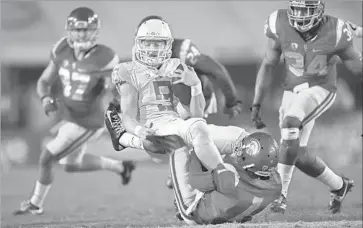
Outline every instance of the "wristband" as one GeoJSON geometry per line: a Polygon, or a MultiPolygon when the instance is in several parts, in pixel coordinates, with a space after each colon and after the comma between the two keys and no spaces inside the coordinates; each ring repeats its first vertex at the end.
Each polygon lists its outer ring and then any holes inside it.
{"type": "Polygon", "coordinates": [[[202,92],[202,87],[201,83],[196,84],[198,85],[191,86],[191,96],[193,96],[193,97],[198,95],[201,94],[202,94],[203,90],[202,92]]]}
{"type": "Polygon", "coordinates": [[[262,106],[259,104],[253,104],[252,107],[260,108],[262,106]]]}
{"type": "Polygon", "coordinates": [[[142,127],[140,126],[136,126],[134,131],[136,136],[139,136],[142,130],[142,127]]]}

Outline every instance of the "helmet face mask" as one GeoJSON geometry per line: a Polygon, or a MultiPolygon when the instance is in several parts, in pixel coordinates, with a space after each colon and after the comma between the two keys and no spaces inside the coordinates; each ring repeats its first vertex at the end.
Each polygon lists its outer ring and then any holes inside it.
{"type": "Polygon", "coordinates": [[[66,25],[66,29],[68,33],[68,37],[67,40],[70,46],[75,49],[83,51],[86,51],[95,46],[96,44],[100,27],[100,21],[98,17],[91,9],[85,7],[81,7],[72,11],[67,20],[66,25]]]}
{"type": "Polygon", "coordinates": [[[266,133],[262,132],[256,132],[251,134],[243,139],[238,141],[235,147],[233,155],[235,162],[239,169],[242,169],[249,172],[262,179],[268,179],[271,175],[273,171],[276,167],[278,160],[278,147],[277,143],[271,136],[266,133]]]}
{"type": "Polygon", "coordinates": [[[287,12],[290,25],[300,32],[306,32],[313,28],[315,26],[321,21],[324,11],[324,3],[321,1],[310,1],[300,0],[296,1],[288,1],[288,10],[287,12]]]}
{"type": "Polygon", "coordinates": [[[136,58],[140,61],[149,66],[156,67],[162,64],[166,61],[171,57],[171,51],[173,39],[169,26],[166,22],[158,19],[152,19],[147,21],[146,21],[139,26],[135,39],[135,50],[136,58]]]}

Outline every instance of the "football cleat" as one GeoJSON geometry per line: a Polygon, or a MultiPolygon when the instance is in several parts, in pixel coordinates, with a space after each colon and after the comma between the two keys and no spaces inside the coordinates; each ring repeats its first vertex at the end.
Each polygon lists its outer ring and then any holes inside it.
{"type": "Polygon", "coordinates": [[[169,189],[173,189],[173,185],[172,180],[170,175],[169,174],[167,181],[166,180],[166,185],[169,189]]]}
{"type": "Polygon", "coordinates": [[[178,209],[177,204],[175,198],[173,202],[173,203],[176,211],[175,216],[179,221],[183,221],[184,220],[181,215],[178,209]]]}
{"type": "Polygon", "coordinates": [[[352,187],[354,187],[354,181],[344,177],[342,177],[343,181],[343,185],[341,189],[333,191],[330,192],[330,196],[331,198],[329,204],[329,209],[330,213],[335,214],[340,212],[341,210],[341,205],[347,194],[347,193],[351,191],[352,187]]]}
{"type": "Polygon", "coordinates": [[[117,110],[117,108],[114,104],[110,103],[105,113],[105,124],[110,135],[113,146],[116,151],[120,151],[126,148],[119,143],[120,136],[121,137],[126,131],[122,125],[122,120],[117,110]]]}
{"type": "Polygon", "coordinates": [[[282,193],[271,205],[271,209],[270,207],[271,212],[284,214],[286,209],[287,200],[285,196],[282,193]]]}
{"type": "Polygon", "coordinates": [[[21,202],[20,209],[16,211],[13,212],[13,215],[21,215],[30,213],[31,214],[36,215],[40,215],[44,213],[44,212],[43,208],[35,205],[30,202],[30,200],[26,200],[26,201],[21,202]]]}
{"type": "Polygon", "coordinates": [[[132,172],[135,168],[135,163],[132,161],[123,161],[122,163],[124,168],[123,172],[120,173],[120,175],[122,179],[122,183],[123,185],[127,185],[130,181],[132,172]]]}

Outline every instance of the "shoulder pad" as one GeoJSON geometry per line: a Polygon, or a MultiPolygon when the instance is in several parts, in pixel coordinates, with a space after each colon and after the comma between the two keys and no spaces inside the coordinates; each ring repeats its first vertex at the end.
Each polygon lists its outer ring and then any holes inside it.
{"type": "Polygon", "coordinates": [[[55,62],[57,61],[59,56],[66,48],[70,48],[70,47],[67,41],[67,37],[62,37],[61,39],[56,42],[53,46],[52,50],[51,51],[50,58],[55,62]]]}
{"type": "Polygon", "coordinates": [[[273,39],[277,39],[278,37],[277,26],[278,22],[279,10],[277,10],[275,11],[269,15],[268,19],[265,22],[264,28],[264,32],[265,36],[266,36],[273,39]]]}
{"type": "Polygon", "coordinates": [[[335,45],[337,49],[343,49],[353,44],[353,35],[346,22],[340,19],[336,18],[335,17],[336,23],[336,41],[335,45]]]}
{"type": "Polygon", "coordinates": [[[120,61],[118,55],[109,47],[105,45],[99,44],[96,48],[94,53],[91,55],[95,57],[95,62],[99,67],[101,70],[102,71],[112,70],[120,61]]]}
{"type": "Polygon", "coordinates": [[[111,76],[112,82],[114,84],[118,86],[123,84],[125,83],[129,83],[133,85],[131,77],[130,71],[132,68],[132,63],[131,61],[129,62],[125,62],[117,64],[113,69],[111,76]]]}

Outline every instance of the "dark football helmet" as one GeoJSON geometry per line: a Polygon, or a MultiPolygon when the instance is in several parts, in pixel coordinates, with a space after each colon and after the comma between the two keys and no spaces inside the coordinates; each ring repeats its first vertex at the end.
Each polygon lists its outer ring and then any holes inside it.
{"type": "Polygon", "coordinates": [[[77,49],[83,50],[87,50],[91,48],[96,45],[97,37],[99,32],[100,26],[100,20],[98,16],[92,9],[85,7],[80,7],[73,10],[68,17],[66,23],[66,29],[68,32],[68,36],[67,40],[70,46],[77,49]]]}
{"type": "Polygon", "coordinates": [[[287,12],[289,20],[290,25],[300,32],[307,32],[315,26],[320,22],[324,13],[325,3],[322,1],[316,1],[296,0],[289,0],[288,3],[288,8],[287,12]]]}
{"type": "Polygon", "coordinates": [[[234,162],[238,167],[251,172],[260,177],[269,177],[272,171],[276,168],[278,161],[278,145],[276,141],[268,134],[263,132],[255,132],[242,139],[237,141],[234,148],[233,154],[234,162]]]}

